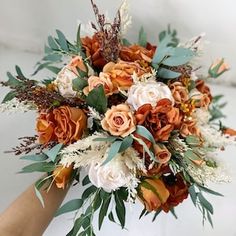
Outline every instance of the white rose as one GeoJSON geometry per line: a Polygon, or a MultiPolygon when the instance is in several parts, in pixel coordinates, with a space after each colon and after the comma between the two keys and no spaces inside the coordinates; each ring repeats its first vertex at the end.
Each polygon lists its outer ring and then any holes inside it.
{"type": "Polygon", "coordinates": [[[128,98],[127,103],[135,110],[136,110],[140,107],[145,104],[150,104],[154,107],[155,107],[158,101],[164,98],[168,98],[170,100],[174,103],[174,98],[173,100],[172,94],[168,86],[161,82],[151,81],[147,81],[149,82],[140,82],[131,86],[128,92],[128,98]]]}
{"type": "Polygon", "coordinates": [[[64,97],[72,97],[76,96],[76,91],[74,91],[72,87],[73,87],[73,79],[77,78],[78,76],[69,68],[71,67],[65,66],[58,74],[56,79],[54,82],[54,83],[57,87],[60,94],[64,97]]]}
{"type": "Polygon", "coordinates": [[[92,184],[96,186],[98,188],[102,188],[107,192],[115,191],[116,190],[121,187],[126,185],[130,180],[130,172],[128,168],[125,164],[123,160],[118,156],[108,163],[104,165],[102,165],[102,164],[104,160],[101,161],[101,163],[94,162],[90,165],[88,173],[89,178],[92,184]]]}

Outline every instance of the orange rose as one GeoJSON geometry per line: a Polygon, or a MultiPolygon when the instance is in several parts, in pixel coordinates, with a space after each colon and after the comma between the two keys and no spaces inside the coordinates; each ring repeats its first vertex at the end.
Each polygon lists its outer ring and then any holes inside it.
{"type": "Polygon", "coordinates": [[[149,46],[148,49],[138,45],[132,45],[130,46],[122,46],[120,52],[120,58],[125,61],[135,62],[136,61],[144,61],[150,63],[155,52],[156,48],[156,47],[149,46]]]}
{"type": "Polygon", "coordinates": [[[100,47],[98,39],[98,33],[94,34],[92,38],[88,37],[83,38],[81,39],[83,47],[85,48],[87,57],[89,57],[91,60],[93,65],[97,68],[102,69],[105,64],[106,64],[106,60],[103,57],[100,50],[100,47]]]}
{"type": "Polygon", "coordinates": [[[101,85],[103,86],[105,93],[108,96],[113,94],[114,91],[115,93],[115,89],[112,82],[111,81],[109,74],[101,72],[99,75],[99,77],[97,76],[90,76],[88,80],[88,86],[84,88],[83,92],[84,92],[85,96],[86,95],[95,88],[99,87],[101,85]]]}
{"type": "Polygon", "coordinates": [[[186,136],[192,135],[201,136],[199,129],[196,126],[196,121],[192,120],[187,120],[183,122],[180,128],[180,134],[184,137],[188,137],[186,136]]]}
{"type": "Polygon", "coordinates": [[[103,72],[110,74],[110,76],[111,80],[115,87],[121,88],[124,89],[128,89],[133,83],[132,75],[135,73],[138,77],[139,77],[146,73],[150,72],[150,68],[149,67],[145,69],[141,67],[138,63],[132,62],[128,62],[120,61],[117,63],[110,62],[105,65],[103,69],[103,72]]]}
{"type": "Polygon", "coordinates": [[[41,113],[38,119],[37,118],[36,129],[37,130],[39,137],[39,142],[42,144],[46,144],[51,141],[55,140],[56,136],[54,135],[54,131],[55,125],[52,113],[41,113]]]}
{"type": "Polygon", "coordinates": [[[124,104],[119,104],[121,105],[113,106],[105,113],[105,117],[104,118],[101,122],[102,126],[103,129],[107,131],[111,134],[115,136],[118,136],[125,137],[134,132],[136,128],[135,123],[135,118],[129,108],[128,105],[124,104]]]}
{"type": "Polygon", "coordinates": [[[85,65],[81,56],[78,56],[74,57],[68,65],[68,68],[72,70],[77,76],[78,74],[77,68],[84,72],[87,72],[87,67],[85,65]]]}
{"type": "Polygon", "coordinates": [[[68,184],[71,177],[72,171],[73,173],[73,169],[72,165],[68,167],[66,167],[60,166],[56,168],[53,172],[53,178],[55,182],[57,187],[60,188],[65,189],[66,185],[68,184]]]}
{"type": "Polygon", "coordinates": [[[188,91],[186,87],[180,82],[175,82],[170,85],[170,89],[172,93],[173,98],[174,97],[176,105],[177,104],[179,104],[187,102],[189,98],[188,93],[188,91]]]}
{"type": "Polygon", "coordinates": [[[212,95],[210,89],[206,84],[204,81],[204,80],[199,79],[197,80],[196,81],[196,89],[203,94],[207,95],[207,98],[208,96],[210,103],[212,100],[212,95]]]}
{"type": "Polygon", "coordinates": [[[75,108],[66,106],[62,106],[58,108],[53,110],[54,117],[56,124],[55,130],[54,131],[59,143],[63,143],[66,144],[74,142],[80,139],[81,139],[82,136],[87,126],[87,118],[84,112],[80,109],[75,108]]]}
{"type": "Polygon", "coordinates": [[[157,159],[160,164],[165,164],[169,161],[171,157],[171,153],[168,150],[165,145],[161,144],[156,144],[155,143],[154,148],[155,155],[157,159]]]}
{"type": "Polygon", "coordinates": [[[168,198],[166,202],[161,206],[164,211],[167,212],[174,207],[175,207],[188,197],[188,187],[184,180],[182,176],[179,173],[175,176],[173,176],[173,174],[166,176],[162,177],[164,178],[165,186],[169,192],[170,193],[168,198]]]}
{"type": "Polygon", "coordinates": [[[182,119],[182,116],[181,116],[178,108],[173,107],[172,102],[168,99],[161,99],[157,104],[155,108],[151,108],[153,107],[149,104],[146,104],[142,106],[136,111],[135,115],[137,122],[138,125],[142,125],[146,127],[152,134],[156,141],[167,141],[169,138],[170,134],[174,129],[175,127],[179,127],[180,124],[182,119]]]}
{"type": "Polygon", "coordinates": [[[224,59],[220,58],[222,59],[218,59],[214,62],[213,62],[208,71],[209,75],[213,78],[216,78],[223,74],[225,72],[229,70],[230,68],[228,64],[226,63],[225,63],[224,59]]]}
{"type": "Polygon", "coordinates": [[[140,186],[138,193],[140,199],[143,203],[147,211],[154,211],[158,210],[161,206],[163,204],[166,202],[169,196],[169,192],[162,181],[159,179],[145,179],[144,182],[141,183],[140,186]]]}

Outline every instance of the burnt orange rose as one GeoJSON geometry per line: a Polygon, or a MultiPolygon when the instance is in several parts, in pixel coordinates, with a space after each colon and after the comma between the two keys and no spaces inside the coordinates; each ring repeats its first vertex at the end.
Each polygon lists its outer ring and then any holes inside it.
{"type": "Polygon", "coordinates": [[[120,61],[116,63],[110,62],[108,63],[104,66],[103,71],[104,72],[110,75],[111,80],[115,87],[124,89],[128,89],[133,83],[132,75],[135,73],[137,76],[138,77],[142,76],[142,75],[151,71],[150,67],[145,68],[141,67],[138,63],[132,62],[131,62],[120,61]]]}
{"type": "Polygon", "coordinates": [[[212,95],[210,89],[206,84],[204,80],[199,79],[197,80],[196,81],[196,86],[197,90],[203,94],[206,94],[208,97],[211,103],[212,99],[212,95]]]}
{"type": "Polygon", "coordinates": [[[90,58],[92,62],[92,64],[96,67],[100,69],[102,69],[105,64],[106,64],[106,60],[103,57],[100,50],[100,47],[98,39],[98,35],[97,33],[93,35],[92,38],[88,37],[87,37],[81,39],[83,47],[84,47],[86,52],[86,56],[90,58]]]}
{"type": "Polygon", "coordinates": [[[66,186],[69,182],[73,171],[73,167],[72,165],[68,167],[66,167],[60,166],[56,168],[53,172],[53,178],[57,187],[60,188],[65,189],[66,186]]]}
{"type": "Polygon", "coordinates": [[[136,128],[136,123],[135,118],[129,108],[128,105],[124,104],[119,104],[121,105],[113,106],[105,113],[105,117],[104,118],[101,122],[102,126],[103,129],[107,131],[111,134],[115,136],[118,136],[125,137],[134,132],[136,128]]]}
{"type": "Polygon", "coordinates": [[[137,45],[126,46],[122,46],[120,52],[120,56],[121,60],[133,62],[138,61],[144,61],[150,63],[152,59],[156,49],[156,47],[152,46],[149,43],[147,48],[137,45]]]}
{"type": "Polygon", "coordinates": [[[192,120],[187,120],[183,122],[180,128],[180,134],[184,137],[186,137],[190,135],[201,136],[200,132],[196,125],[196,121],[192,120]]]}
{"type": "Polygon", "coordinates": [[[36,127],[37,133],[38,131],[39,138],[39,142],[42,144],[47,144],[47,143],[56,139],[56,137],[54,133],[55,124],[53,114],[51,113],[44,113],[42,112],[37,120],[36,127]]]}
{"type": "Polygon", "coordinates": [[[65,144],[72,143],[80,139],[81,139],[82,136],[87,126],[87,118],[84,112],[80,109],[75,108],[66,106],[62,106],[58,108],[53,110],[53,113],[56,124],[55,130],[54,131],[59,143],[63,143],[65,144]]]}
{"type": "Polygon", "coordinates": [[[165,177],[166,176],[163,177],[165,185],[169,193],[169,196],[167,200],[161,207],[165,212],[167,212],[174,207],[175,207],[186,199],[187,199],[188,195],[188,187],[184,180],[182,176],[179,173],[175,176],[172,174],[165,177]]]}
{"type": "Polygon", "coordinates": [[[151,108],[153,107],[149,104],[146,104],[142,106],[136,111],[135,115],[137,122],[138,125],[142,125],[146,127],[152,134],[156,141],[167,141],[169,138],[170,134],[174,129],[174,128],[179,126],[182,119],[182,117],[179,112],[178,108],[173,107],[172,102],[168,99],[161,99],[157,104],[155,108],[151,108]]]}
{"type": "Polygon", "coordinates": [[[139,198],[144,205],[147,211],[154,211],[158,210],[161,206],[163,204],[166,202],[169,196],[169,192],[162,181],[163,180],[157,179],[150,179],[146,178],[140,185],[140,187],[138,193],[139,198]]]}
{"type": "Polygon", "coordinates": [[[177,81],[178,82],[175,82],[170,85],[170,89],[172,93],[172,95],[174,99],[176,104],[179,104],[187,102],[189,98],[189,94],[187,89],[182,83],[177,81]]]}
{"type": "Polygon", "coordinates": [[[154,146],[154,150],[157,161],[161,164],[165,164],[169,161],[171,157],[171,153],[168,150],[165,145],[161,144],[155,144],[154,146]]]}

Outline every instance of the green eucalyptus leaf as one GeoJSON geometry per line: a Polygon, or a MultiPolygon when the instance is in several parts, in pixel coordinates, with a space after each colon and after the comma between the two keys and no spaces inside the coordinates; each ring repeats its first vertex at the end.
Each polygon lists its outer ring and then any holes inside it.
{"type": "Polygon", "coordinates": [[[120,153],[125,151],[127,149],[132,146],[133,140],[132,136],[128,135],[130,136],[125,137],[122,142],[119,150],[120,153]]]}
{"type": "Polygon", "coordinates": [[[130,46],[132,44],[127,40],[129,39],[123,38],[122,41],[122,45],[126,46],[130,46]]]}
{"type": "Polygon", "coordinates": [[[158,72],[158,77],[165,79],[175,79],[181,76],[181,73],[177,72],[164,68],[160,68],[158,72]]]}
{"type": "Polygon", "coordinates": [[[191,185],[188,189],[191,199],[195,206],[196,206],[197,198],[197,193],[196,193],[194,185],[191,185]]]}
{"type": "Polygon", "coordinates": [[[15,98],[16,94],[16,92],[15,91],[11,91],[8,93],[7,94],[4,98],[2,102],[3,103],[10,101],[15,98]]]}
{"type": "Polygon", "coordinates": [[[85,200],[97,191],[97,187],[93,186],[88,187],[85,191],[84,191],[82,195],[82,199],[85,200]]]}
{"type": "Polygon", "coordinates": [[[154,138],[152,134],[151,134],[149,130],[147,130],[144,126],[138,125],[136,128],[136,133],[145,138],[154,144],[156,143],[154,138]]]}
{"type": "Polygon", "coordinates": [[[105,92],[103,86],[99,86],[99,87],[94,89],[90,92],[86,98],[86,103],[90,106],[94,108],[99,112],[101,113],[105,113],[107,109],[107,98],[105,94],[105,92]]]}
{"type": "Polygon", "coordinates": [[[143,47],[146,47],[147,41],[147,34],[145,32],[143,27],[142,26],[139,32],[139,35],[138,44],[143,47]]]}
{"type": "Polygon", "coordinates": [[[55,50],[59,50],[59,47],[55,40],[54,40],[52,36],[49,36],[48,39],[48,44],[51,49],[55,50]]]}
{"type": "Polygon", "coordinates": [[[115,208],[117,216],[122,228],[123,229],[125,225],[126,210],[125,205],[122,199],[120,199],[119,194],[118,196],[117,192],[115,192],[115,200],[116,206],[115,208]]]}
{"type": "Polygon", "coordinates": [[[186,137],[186,141],[188,145],[194,146],[198,146],[201,142],[199,138],[199,137],[192,135],[190,135],[186,137]]]}
{"type": "Polygon", "coordinates": [[[64,51],[68,52],[69,50],[66,37],[64,35],[60,30],[56,30],[58,37],[58,41],[61,47],[64,51]]]}
{"type": "Polygon", "coordinates": [[[53,171],[55,169],[55,165],[53,163],[49,162],[37,162],[39,163],[34,163],[24,167],[23,168],[19,173],[26,173],[39,172],[43,172],[47,173],[53,171]]]}
{"type": "Polygon", "coordinates": [[[82,186],[85,186],[91,183],[91,182],[88,175],[87,176],[86,175],[82,181],[82,186]]]}
{"type": "Polygon", "coordinates": [[[208,201],[206,199],[202,194],[201,192],[199,193],[198,194],[198,198],[202,206],[208,210],[212,215],[214,212],[212,204],[208,201]]]}
{"type": "Polygon", "coordinates": [[[39,200],[43,208],[45,208],[45,205],[44,200],[41,193],[40,194],[40,190],[44,184],[47,180],[48,179],[42,178],[37,181],[36,182],[34,185],[34,188],[36,196],[39,200]]]}
{"type": "Polygon", "coordinates": [[[188,63],[193,57],[194,56],[171,56],[166,59],[162,61],[162,65],[163,64],[167,66],[173,67],[183,65],[188,63]]]}
{"type": "Polygon", "coordinates": [[[29,155],[20,157],[21,160],[25,160],[36,161],[41,161],[41,162],[46,160],[49,158],[44,154],[36,154],[34,155],[29,155]]]}
{"type": "Polygon", "coordinates": [[[196,153],[191,150],[187,150],[184,154],[184,157],[187,159],[194,161],[202,160],[196,153]]]}
{"type": "Polygon", "coordinates": [[[21,78],[26,79],[26,78],[22,72],[19,66],[17,64],[15,67],[18,77],[21,78]]]}
{"type": "Polygon", "coordinates": [[[82,199],[74,199],[66,203],[62,206],[60,208],[56,213],[55,215],[56,217],[63,214],[70,212],[75,211],[79,209],[83,206],[83,202],[84,203],[82,199]]]}
{"type": "Polygon", "coordinates": [[[22,82],[17,79],[9,72],[7,72],[7,74],[8,78],[9,78],[7,82],[6,82],[8,86],[15,88],[20,87],[22,84],[22,82]]]}
{"type": "Polygon", "coordinates": [[[118,139],[120,138],[118,137],[111,136],[107,137],[101,138],[103,137],[99,138],[92,139],[94,140],[92,141],[106,142],[113,142],[117,140],[118,139]]]}
{"type": "Polygon", "coordinates": [[[210,194],[223,197],[225,195],[221,195],[223,194],[217,192],[205,187],[206,186],[197,185],[198,188],[203,191],[210,194]]]}
{"type": "Polygon", "coordinates": [[[88,84],[88,83],[87,79],[79,78],[80,77],[73,79],[72,83],[73,85],[73,90],[78,91],[82,91],[88,84]]]}
{"type": "Polygon", "coordinates": [[[152,222],[154,222],[159,214],[162,212],[162,209],[158,209],[155,213],[153,217],[152,222]]]}
{"type": "Polygon", "coordinates": [[[54,147],[49,150],[44,152],[44,154],[48,156],[52,162],[55,162],[60,151],[63,146],[64,145],[60,143],[54,146],[54,147]]]}

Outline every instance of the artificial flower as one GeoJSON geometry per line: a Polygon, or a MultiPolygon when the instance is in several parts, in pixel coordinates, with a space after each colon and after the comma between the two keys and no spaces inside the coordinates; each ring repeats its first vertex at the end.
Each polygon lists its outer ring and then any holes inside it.
{"type": "Polygon", "coordinates": [[[219,59],[218,59],[213,62],[208,71],[209,75],[213,78],[216,78],[223,74],[225,72],[229,70],[230,69],[228,64],[226,63],[225,62],[223,58],[219,59]]]}
{"type": "Polygon", "coordinates": [[[187,102],[189,98],[189,94],[187,89],[186,86],[185,86],[180,82],[176,81],[176,82],[170,84],[170,89],[172,93],[172,95],[174,99],[176,104],[179,104],[187,102]]]}
{"type": "Polygon", "coordinates": [[[201,136],[199,128],[198,129],[197,124],[195,120],[185,120],[181,125],[180,130],[180,134],[184,137],[186,137],[190,135],[201,136]]]}
{"type": "Polygon", "coordinates": [[[105,118],[101,121],[102,127],[104,130],[108,131],[111,135],[125,137],[134,132],[136,128],[136,123],[135,118],[131,111],[130,110],[129,106],[125,104],[121,104],[116,106],[112,106],[105,114],[105,118]]]}
{"type": "Polygon", "coordinates": [[[72,173],[73,169],[73,167],[71,164],[69,167],[59,166],[53,171],[53,178],[57,187],[60,188],[65,189],[66,185],[69,183],[72,173]]]}
{"type": "Polygon", "coordinates": [[[153,80],[150,81],[146,82],[140,82],[131,86],[128,92],[128,97],[127,102],[134,110],[138,110],[138,108],[145,104],[149,104],[153,107],[155,107],[160,100],[164,98],[170,99],[171,103],[175,103],[170,90],[168,86],[161,82],[157,82],[153,80]]]}
{"type": "Polygon", "coordinates": [[[165,164],[169,161],[171,157],[171,153],[168,150],[165,145],[161,144],[155,144],[154,147],[154,153],[157,160],[160,164],[165,164]]]}

